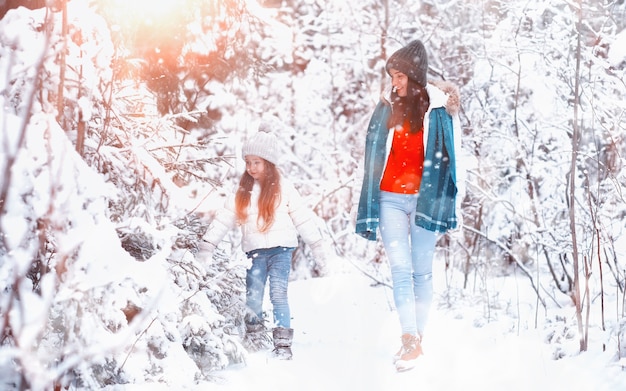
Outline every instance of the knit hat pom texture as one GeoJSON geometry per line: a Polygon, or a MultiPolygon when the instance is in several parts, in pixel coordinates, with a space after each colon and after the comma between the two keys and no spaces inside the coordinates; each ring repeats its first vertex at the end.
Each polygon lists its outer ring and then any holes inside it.
{"type": "Polygon", "coordinates": [[[419,40],[414,40],[404,47],[393,53],[389,58],[386,64],[386,70],[388,74],[391,69],[398,70],[409,78],[422,86],[426,86],[427,82],[428,62],[427,53],[423,43],[419,40]]]}
{"type": "Polygon", "coordinates": [[[257,156],[277,165],[280,157],[277,138],[274,134],[270,133],[270,125],[266,123],[261,123],[259,127],[259,131],[245,142],[242,149],[242,154],[244,158],[249,155],[257,156]]]}

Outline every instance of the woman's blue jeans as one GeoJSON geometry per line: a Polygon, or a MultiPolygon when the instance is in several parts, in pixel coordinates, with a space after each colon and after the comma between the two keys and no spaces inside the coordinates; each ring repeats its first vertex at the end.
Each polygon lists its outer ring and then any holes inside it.
{"type": "Polygon", "coordinates": [[[272,304],[274,320],[276,327],[290,328],[290,310],[288,300],[288,287],[292,256],[294,248],[284,247],[273,247],[275,248],[253,250],[247,253],[248,258],[252,259],[252,266],[247,270],[246,283],[246,303],[248,307],[257,318],[248,322],[254,324],[262,321],[263,317],[263,302],[266,283],[269,277],[269,288],[270,300],[272,304]]]}
{"type": "Polygon", "coordinates": [[[424,331],[433,296],[432,273],[432,264],[437,237],[436,233],[424,229],[415,225],[414,221],[417,198],[416,194],[403,194],[381,191],[380,200],[380,227],[381,235],[390,266],[393,285],[394,300],[399,317],[402,333],[421,336],[424,331]]]}

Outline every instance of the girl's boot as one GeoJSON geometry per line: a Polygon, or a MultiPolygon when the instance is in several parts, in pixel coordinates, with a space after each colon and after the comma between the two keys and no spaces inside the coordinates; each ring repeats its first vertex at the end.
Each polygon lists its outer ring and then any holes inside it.
{"type": "Polygon", "coordinates": [[[250,352],[254,352],[265,349],[271,347],[272,341],[269,335],[269,331],[263,323],[253,323],[255,324],[246,323],[245,335],[242,342],[244,347],[250,352]]]}
{"type": "Polygon", "coordinates": [[[274,348],[273,353],[276,358],[284,360],[292,360],[292,353],[291,348],[293,336],[293,329],[289,328],[278,327],[273,329],[274,348]]]}

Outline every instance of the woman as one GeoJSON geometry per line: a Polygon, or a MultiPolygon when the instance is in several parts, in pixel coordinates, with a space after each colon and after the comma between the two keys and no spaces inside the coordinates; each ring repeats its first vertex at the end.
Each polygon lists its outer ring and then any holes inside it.
{"type": "Polygon", "coordinates": [[[391,78],[392,91],[381,98],[371,118],[367,132],[365,155],[364,176],[357,215],[356,233],[370,240],[376,240],[379,228],[391,270],[394,300],[400,321],[402,346],[394,358],[396,369],[402,371],[413,368],[418,357],[423,354],[421,343],[432,298],[432,261],[438,234],[456,227],[457,188],[456,153],[460,151],[459,98],[458,90],[450,84],[435,85],[427,83],[428,60],[426,51],[421,41],[415,40],[397,51],[387,60],[386,69],[391,78]]]}

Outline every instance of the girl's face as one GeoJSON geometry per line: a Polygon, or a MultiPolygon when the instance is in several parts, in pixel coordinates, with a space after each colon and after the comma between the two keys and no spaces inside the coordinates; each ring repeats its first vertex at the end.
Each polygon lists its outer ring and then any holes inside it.
{"type": "Polygon", "coordinates": [[[249,175],[253,177],[253,179],[258,180],[264,176],[265,170],[265,163],[264,159],[254,155],[247,155],[245,158],[246,171],[247,171],[249,175]]]}
{"type": "Polygon", "coordinates": [[[408,80],[407,75],[393,68],[388,71],[391,77],[392,85],[394,89],[399,97],[403,97],[407,96],[408,80]]]}

